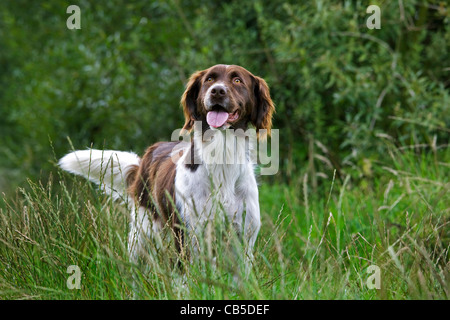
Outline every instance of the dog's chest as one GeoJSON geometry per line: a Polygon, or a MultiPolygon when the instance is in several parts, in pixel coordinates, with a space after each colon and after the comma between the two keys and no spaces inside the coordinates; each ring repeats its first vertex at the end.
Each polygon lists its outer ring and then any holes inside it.
{"type": "Polygon", "coordinates": [[[215,165],[211,165],[201,164],[194,173],[184,166],[179,166],[177,169],[175,184],[177,206],[183,221],[188,227],[201,227],[207,220],[223,219],[227,216],[227,220],[241,224],[245,198],[247,194],[246,183],[246,176],[251,172],[248,172],[249,166],[242,164],[227,165],[223,164],[215,165]]]}

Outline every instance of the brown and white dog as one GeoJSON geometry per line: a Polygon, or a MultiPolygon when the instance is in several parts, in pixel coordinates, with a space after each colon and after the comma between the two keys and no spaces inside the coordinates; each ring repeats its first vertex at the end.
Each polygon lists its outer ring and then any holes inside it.
{"type": "Polygon", "coordinates": [[[66,171],[83,176],[101,186],[104,192],[129,204],[131,212],[131,223],[128,241],[128,247],[132,259],[136,259],[144,248],[145,238],[156,238],[165,226],[170,225],[176,236],[176,245],[179,250],[184,238],[183,230],[193,234],[202,234],[207,222],[215,219],[221,211],[235,227],[239,235],[243,233],[247,257],[251,259],[254,244],[261,225],[257,183],[254,172],[254,163],[250,162],[247,144],[225,143],[226,129],[242,129],[255,128],[261,138],[265,133],[270,134],[274,106],[269,94],[269,88],[263,79],[254,75],[242,67],[235,65],[217,65],[208,69],[194,73],[190,78],[181,100],[185,117],[184,132],[192,130],[196,124],[201,125],[201,134],[195,134],[191,142],[178,141],[172,142],[158,142],[148,148],[142,158],[131,152],[89,149],[70,153],[59,161],[59,166],[66,171]],[[231,153],[237,161],[211,161],[211,154],[203,150],[212,145],[217,150],[221,150],[227,159],[231,153]],[[209,129],[215,134],[213,139],[205,139],[205,134],[209,129]]]}

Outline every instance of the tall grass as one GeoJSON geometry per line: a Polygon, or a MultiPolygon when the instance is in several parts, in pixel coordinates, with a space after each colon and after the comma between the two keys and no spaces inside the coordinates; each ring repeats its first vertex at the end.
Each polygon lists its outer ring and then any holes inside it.
{"type": "Polygon", "coordinates": [[[373,179],[359,178],[350,172],[341,176],[319,177],[319,187],[314,192],[308,174],[301,175],[292,185],[271,185],[262,183],[260,187],[262,226],[255,248],[255,257],[250,275],[246,278],[241,243],[228,224],[216,223],[208,226],[201,240],[203,250],[193,259],[178,256],[169,241],[156,244],[149,240],[149,251],[137,265],[129,261],[127,253],[128,212],[99,193],[95,186],[83,180],[58,171],[45,182],[28,181],[28,187],[19,189],[15,197],[4,198],[0,210],[0,294],[2,299],[298,299],[449,299],[449,219],[450,203],[449,148],[426,153],[392,147],[387,161],[372,163],[373,179]],[[69,289],[67,267],[77,265],[82,272],[80,289],[69,289]],[[372,264],[380,269],[381,289],[371,289],[367,284],[372,273],[367,270],[372,264]]]}

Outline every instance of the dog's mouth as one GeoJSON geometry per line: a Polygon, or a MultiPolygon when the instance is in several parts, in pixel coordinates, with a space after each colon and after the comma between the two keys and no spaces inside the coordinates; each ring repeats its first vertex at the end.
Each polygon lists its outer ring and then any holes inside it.
{"type": "Polygon", "coordinates": [[[219,105],[214,105],[216,106],[213,106],[212,110],[207,113],[207,117],[206,118],[207,122],[211,127],[218,128],[222,127],[225,123],[231,123],[235,121],[239,118],[239,110],[235,110],[234,112],[230,113],[227,112],[223,107],[219,105]]]}

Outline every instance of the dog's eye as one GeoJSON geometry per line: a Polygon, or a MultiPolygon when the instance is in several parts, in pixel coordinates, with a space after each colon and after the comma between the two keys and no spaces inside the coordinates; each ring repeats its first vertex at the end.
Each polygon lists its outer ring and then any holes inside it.
{"type": "Polygon", "coordinates": [[[235,78],[232,80],[236,83],[240,83],[243,81],[239,78],[235,78]]]}
{"type": "Polygon", "coordinates": [[[208,82],[212,82],[213,80],[213,78],[212,77],[208,77],[206,81],[208,82]]]}

